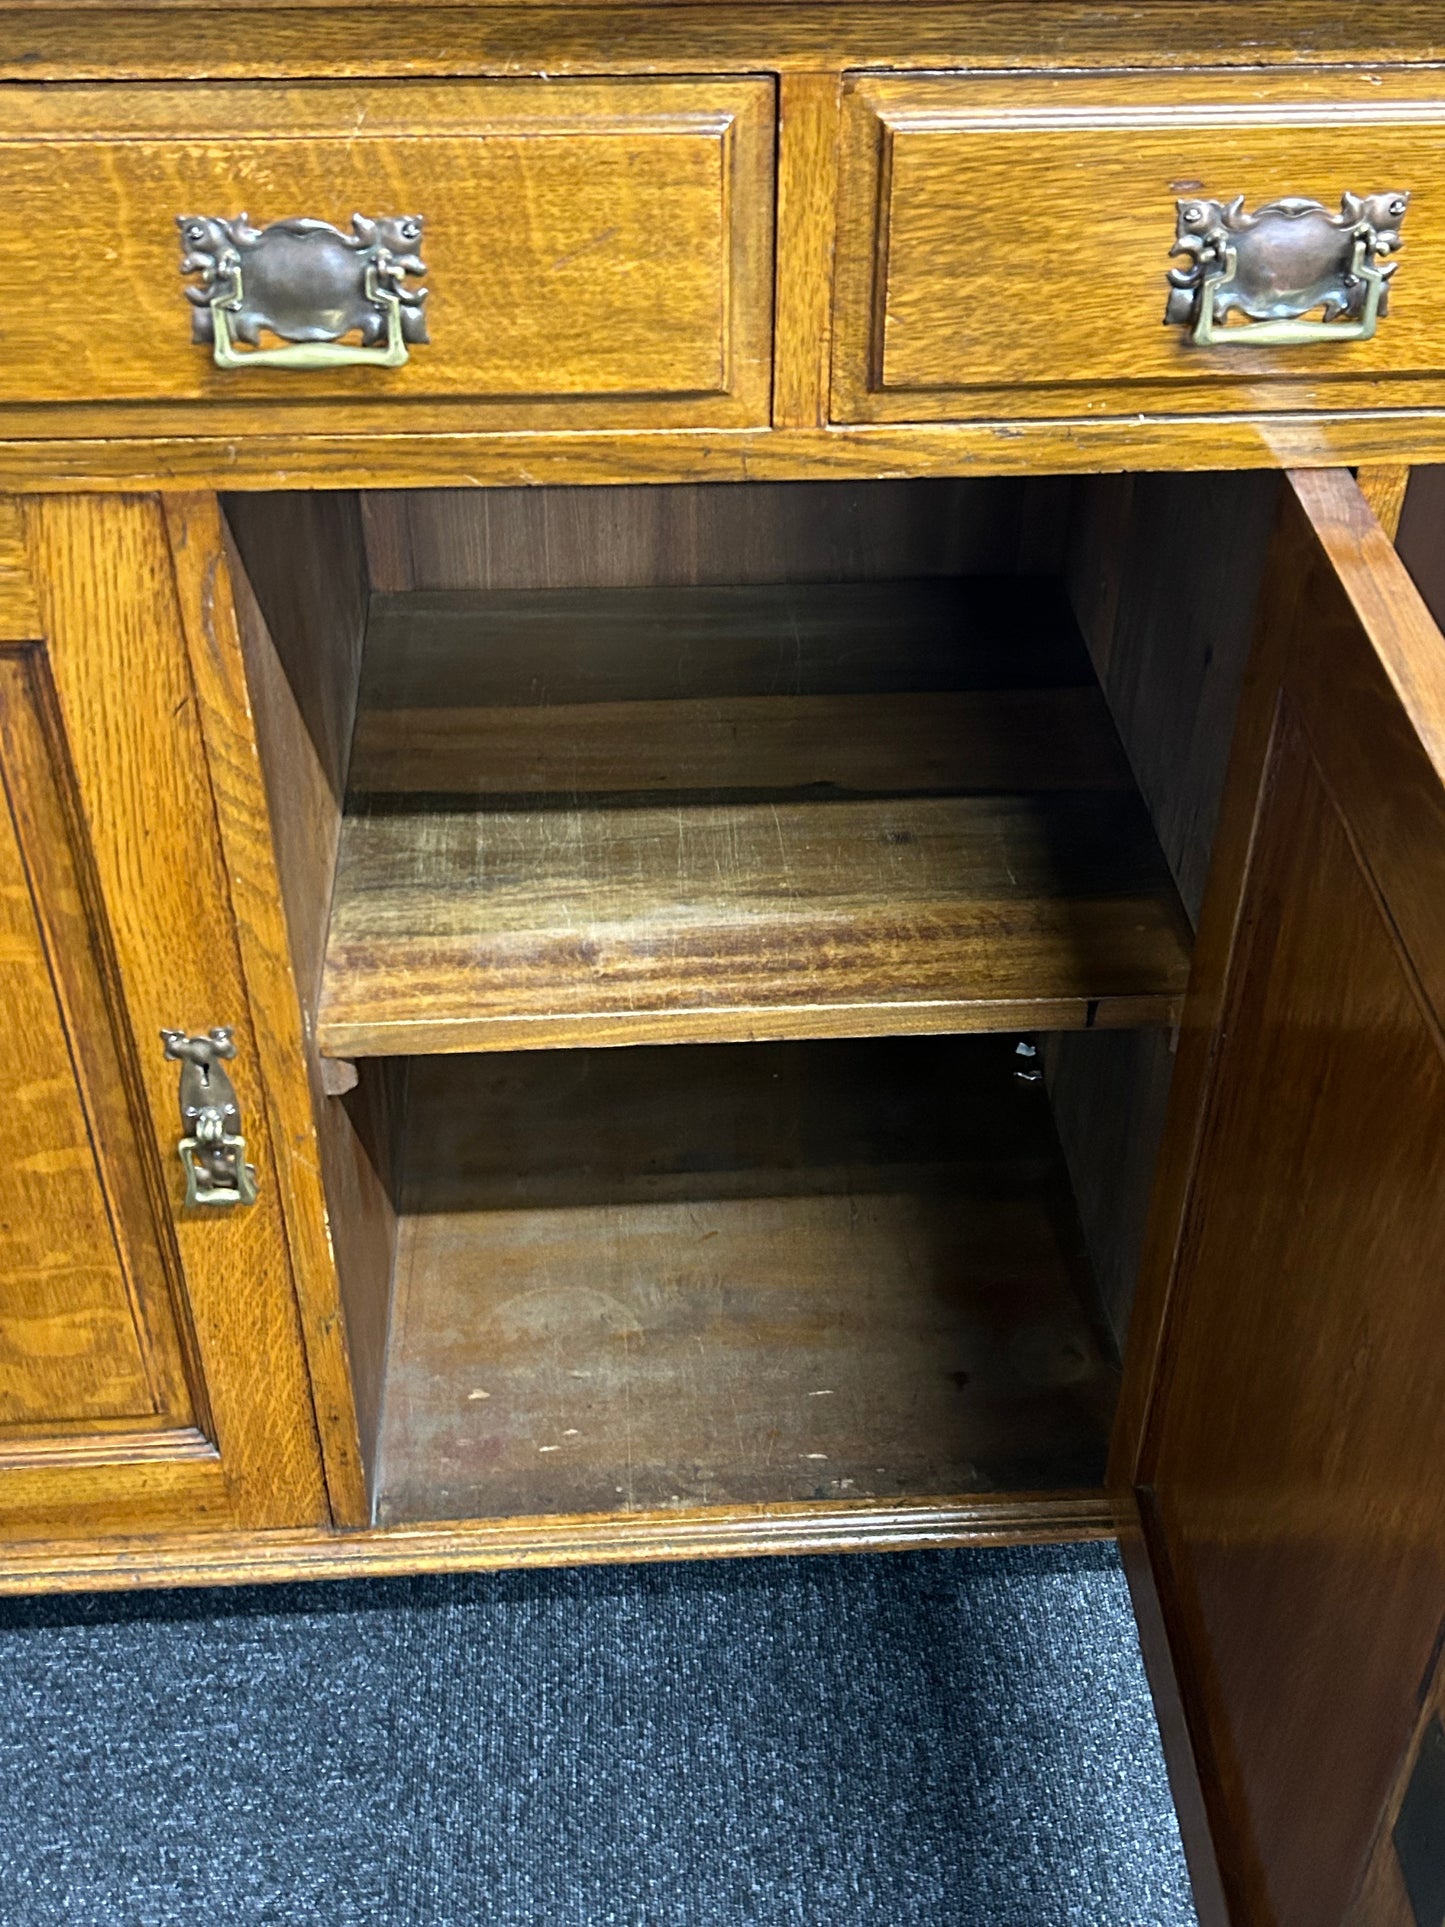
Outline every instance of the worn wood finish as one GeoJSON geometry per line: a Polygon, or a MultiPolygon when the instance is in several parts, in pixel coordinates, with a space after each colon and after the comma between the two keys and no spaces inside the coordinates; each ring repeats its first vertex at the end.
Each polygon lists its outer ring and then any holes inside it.
{"type": "Polygon", "coordinates": [[[461,410],[440,411],[418,403],[409,433],[338,432],[335,413],[288,409],[286,433],[254,434],[243,414],[216,403],[205,414],[214,434],[167,435],[147,408],[127,409],[128,436],[116,438],[103,408],[0,412],[0,490],[37,493],[114,492],[180,487],[222,490],[576,486],[917,478],[1064,476],[1111,471],[1280,469],[1408,460],[1412,464],[1445,463],[1445,410],[1317,411],[1286,415],[948,423],[810,429],[475,432],[461,410]]]}
{"type": "Polygon", "coordinates": [[[226,0],[200,8],[191,0],[116,9],[114,0],[82,0],[63,6],[6,0],[7,32],[0,44],[0,79],[161,79],[173,75],[249,77],[260,70],[278,76],[569,73],[759,69],[817,71],[867,67],[1021,69],[1138,67],[1169,71],[1188,66],[1445,60],[1445,35],[1431,0],[1377,0],[1366,11],[1350,0],[1313,0],[1303,21],[1297,0],[1150,0],[1150,5],[1080,4],[1078,0],[963,0],[963,4],[912,3],[902,12],[865,3],[775,5],[765,0],[634,1],[586,0],[565,7],[548,0],[441,0],[441,4],[360,0],[341,9],[331,0],[226,0]]]}
{"type": "Polygon", "coordinates": [[[832,415],[852,422],[1135,413],[1174,415],[1429,404],[1445,400],[1445,374],[1428,295],[1445,267],[1445,236],[1426,219],[1445,114],[1445,88],[1433,72],[1366,69],[1311,75],[1179,74],[1163,77],[859,77],[844,98],[832,415]],[[1344,187],[1365,195],[1388,186],[1412,189],[1418,204],[1386,317],[1373,341],[1265,348],[1192,348],[1183,329],[1160,325],[1179,193],[1261,204],[1287,194],[1312,196],[1335,208],[1344,187]],[[960,208],[961,181],[974,207],[1009,207],[1008,235],[960,208]]]}
{"type": "Polygon", "coordinates": [[[1091,1487],[1101,1475],[1114,1380],[1085,1305],[1089,1291],[1041,1093],[1014,1082],[1007,1041],[910,1040],[900,1043],[597,1053],[419,1063],[412,1070],[404,1214],[383,1426],[381,1522],[662,1508],[1091,1487]]]}
{"type": "MultiPolygon", "coordinates": [[[[1005,573],[1049,573],[1062,565],[1072,482],[1032,476],[881,481],[651,487],[375,490],[361,496],[372,585],[378,591],[562,590],[833,582],[1005,573]]],[[[812,599],[796,598],[788,619],[806,621],[812,599]]]]}
{"type": "Polygon", "coordinates": [[[583,594],[385,604],[372,631],[348,813],[341,841],[317,1037],[330,1056],[607,1041],[638,1042],[1171,1021],[1187,974],[1187,930],[1083,661],[1047,591],[976,582],[808,589],[624,593],[614,600],[583,594]]]}
{"type": "Polygon", "coordinates": [[[194,1342],[194,1425],[141,1459],[97,1445],[46,1465],[7,1468],[4,1495],[16,1533],[90,1529],[103,1536],[149,1526],[293,1524],[326,1518],[326,1506],[257,1049],[234,931],[235,909],[220,858],[214,806],[163,514],[155,501],[75,501],[26,504],[25,520],[56,722],[73,770],[76,824],[85,824],[85,864],[93,877],[92,920],[124,1023],[122,1086],[134,1108],[144,1169],[120,1206],[127,1213],[150,1209],[158,1237],[174,1254],[173,1286],[194,1342]],[[225,1021],[235,1026],[239,1052],[234,1068],[251,1154],[261,1173],[262,1198],[246,1212],[183,1213],[176,1067],[163,1059],[158,1032],[164,1024],[199,1029],[225,1021]]]}
{"type": "Polygon", "coordinates": [[[808,1502],[732,1508],[669,1508],[649,1515],[616,1513],[580,1519],[532,1518],[339,1532],[323,1529],[153,1534],[107,1545],[57,1537],[39,1546],[0,1549],[0,1595],[217,1585],[674,1560],[925,1549],[1097,1540],[1115,1535],[1115,1517],[1102,1492],[964,1496],[893,1504],[808,1502]]]}
{"type": "Polygon", "coordinates": [[[33,231],[61,229],[108,267],[84,303],[55,302],[37,280],[10,304],[0,403],[100,401],[184,404],[173,426],[193,433],[198,403],[242,404],[260,429],[273,405],[325,401],[398,429],[417,401],[465,398],[474,422],[499,407],[506,425],[766,423],[770,386],[774,88],[766,79],[727,78],[297,87],[11,89],[0,152],[11,205],[33,231]],[[241,205],[261,225],[300,211],[345,226],[353,209],[424,214],[431,340],[400,369],[222,370],[190,339],[173,216],[231,212],[241,205]],[[205,141],[177,137],[203,124],[205,141]]]}
{"type": "Polygon", "coordinates": [[[1217,1766],[1215,1829],[1236,1916],[1284,1927],[1340,1921],[1356,1889],[1412,1731],[1445,1597],[1445,1507],[1435,1470],[1445,1449],[1436,1261],[1444,1231],[1432,1167],[1445,1120],[1445,1058],[1439,1025],[1445,1001],[1445,930],[1435,877],[1445,824],[1445,648],[1393,550],[1348,476],[1295,476],[1285,505],[1203,921],[1171,1128],[1145,1268],[1153,1296],[1169,1291],[1162,1364],[1136,1474],[1200,1739],[1217,1766]]]}

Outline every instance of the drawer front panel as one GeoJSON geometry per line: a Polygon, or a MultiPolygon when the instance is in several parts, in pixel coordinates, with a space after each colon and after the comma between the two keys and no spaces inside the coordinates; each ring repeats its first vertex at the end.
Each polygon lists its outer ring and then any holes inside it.
{"type": "MultiPolygon", "coordinates": [[[[16,89],[0,144],[0,175],[12,216],[1,250],[8,293],[0,319],[0,403],[334,403],[366,405],[458,401],[494,408],[505,425],[562,421],[751,424],[767,420],[771,324],[773,86],[768,80],[748,78],[346,85],[16,89]],[[304,218],[353,234],[352,217],[421,216],[425,274],[427,342],[412,342],[404,366],[221,367],[193,335],[177,217],[233,221],[243,209],[253,231],[304,218]],[[61,237],[70,269],[38,269],[35,236],[61,237]]],[[[274,350],[282,341],[264,332],[256,345],[274,350]]]]}
{"type": "Polygon", "coordinates": [[[1214,74],[1003,79],[959,76],[855,77],[845,97],[832,412],[842,422],[1354,409],[1445,405],[1445,334],[1436,297],[1445,269],[1445,75],[1350,70],[1276,77],[1214,74]],[[1248,213],[1290,196],[1316,200],[1337,217],[1345,193],[1364,197],[1397,190],[1410,196],[1386,312],[1372,338],[1277,342],[1195,345],[1188,327],[1163,321],[1175,240],[1180,200],[1244,201],[1248,213]]]}

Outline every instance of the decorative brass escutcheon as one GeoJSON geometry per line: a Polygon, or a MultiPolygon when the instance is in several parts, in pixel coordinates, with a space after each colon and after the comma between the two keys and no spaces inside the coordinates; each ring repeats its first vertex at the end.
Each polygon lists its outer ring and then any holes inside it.
{"type": "Polygon", "coordinates": [[[362,364],[391,369],[409,360],[408,345],[429,341],[424,308],[429,290],[408,283],[426,271],[418,252],[424,223],[421,216],[352,217],[352,233],[311,218],[281,220],[258,230],[244,213],[232,219],[198,215],[177,216],[182,248],[181,273],[201,277],[183,290],[193,307],[192,340],[212,345],[216,365],[231,369],[262,366],[304,369],[362,364]],[[269,348],[259,345],[263,328],[289,345],[269,348]],[[341,338],[359,333],[359,345],[341,338]]]}
{"type": "Polygon", "coordinates": [[[1164,316],[1166,324],[1186,327],[1193,345],[1254,347],[1370,339],[1388,308],[1389,282],[1398,264],[1388,258],[1402,247],[1400,229],[1411,196],[1394,190],[1362,196],[1344,193],[1338,214],[1313,199],[1284,198],[1247,213],[1242,195],[1230,202],[1193,198],[1177,201],[1177,233],[1171,256],[1187,256],[1188,265],[1167,271],[1171,289],[1164,316]],[[1245,318],[1244,325],[1226,326],[1231,312],[1245,318]],[[1319,309],[1321,320],[1302,318],[1319,309]]]}
{"type": "Polygon", "coordinates": [[[184,1134],[178,1142],[178,1153],[186,1173],[186,1202],[187,1207],[249,1205],[255,1202],[257,1191],[255,1168],[246,1162],[246,1146],[236,1091],[221,1061],[236,1057],[232,1029],[218,1026],[204,1035],[188,1035],[184,1030],[161,1030],[166,1058],[181,1063],[179,1099],[184,1134]]]}

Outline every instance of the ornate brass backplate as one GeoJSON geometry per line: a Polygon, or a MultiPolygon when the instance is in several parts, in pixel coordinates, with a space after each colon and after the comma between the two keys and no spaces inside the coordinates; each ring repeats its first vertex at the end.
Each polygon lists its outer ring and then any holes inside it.
{"type": "Polygon", "coordinates": [[[1410,200],[1408,192],[1386,191],[1362,197],[1346,192],[1336,214],[1314,199],[1284,198],[1247,213],[1243,195],[1228,203],[1205,199],[1179,200],[1176,239],[1170,255],[1187,257],[1188,266],[1169,270],[1170,291],[1164,321],[1188,328],[1191,342],[1200,346],[1260,346],[1370,338],[1388,307],[1389,281],[1398,263],[1386,258],[1402,247],[1400,228],[1410,200]],[[1231,313],[1245,318],[1245,325],[1226,326],[1231,313]],[[1302,319],[1319,309],[1319,320],[1302,319]]]}
{"type": "Polygon", "coordinates": [[[309,368],[366,363],[390,368],[408,361],[408,345],[429,341],[424,310],[428,290],[408,283],[426,272],[418,251],[424,224],[421,216],[352,217],[352,233],[311,218],[281,220],[258,230],[244,213],[232,219],[198,215],[178,216],[182,250],[181,273],[200,277],[183,291],[193,305],[192,340],[213,345],[216,364],[230,369],[255,365],[309,368]],[[291,346],[267,349],[259,345],[263,329],[291,346]],[[342,341],[349,333],[361,336],[359,345],[342,341]]]}

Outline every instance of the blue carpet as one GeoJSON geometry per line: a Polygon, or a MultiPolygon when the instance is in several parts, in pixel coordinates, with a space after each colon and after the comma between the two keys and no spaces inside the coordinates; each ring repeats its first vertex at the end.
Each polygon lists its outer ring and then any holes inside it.
{"type": "Polygon", "coordinates": [[[1117,1551],[1094,1546],[619,1568],[0,1603],[0,1920],[13,1927],[613,1927],[1188,1927],[1195,1920],[1117,1551]]]}

